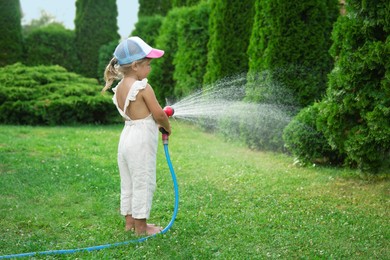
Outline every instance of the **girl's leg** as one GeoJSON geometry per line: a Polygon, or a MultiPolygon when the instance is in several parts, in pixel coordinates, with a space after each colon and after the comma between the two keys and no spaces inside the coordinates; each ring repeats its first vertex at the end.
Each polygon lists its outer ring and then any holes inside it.
{"type": "Polygon", "coordinates": [[[133,217],[131,216],[133,215],[126,215],[125,218],[126,220],[125,231],[133,231],[135,228],[135,221],[133,217]]]}

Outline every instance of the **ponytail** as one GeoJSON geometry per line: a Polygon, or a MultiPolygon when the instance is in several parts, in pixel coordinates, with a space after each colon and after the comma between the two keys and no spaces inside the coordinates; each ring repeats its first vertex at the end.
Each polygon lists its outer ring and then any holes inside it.
{"type": "Polygon", "coordinates": [[[117,68],[118,64],[118,60],[115,57],[111,59],[111,60],[107,66],[104,73],[104,79],[106,83],[104,88],[102,89],[102,93],[103,92],[110,88],[113,83],[117,78],[118,80],[119,74],[117,68]]]}

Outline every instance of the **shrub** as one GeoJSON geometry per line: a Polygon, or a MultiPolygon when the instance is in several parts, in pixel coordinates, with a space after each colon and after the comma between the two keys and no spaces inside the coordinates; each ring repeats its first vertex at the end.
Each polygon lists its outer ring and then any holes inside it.
{"type": "Polygon", "coordinates": [[[316,121],[320,112],[319,109],[318,103],[315,103],[311,106],[309,106],[301,110],[285,128],[283,134],[283,139],[285,143],[285,147],[303,164],[312,163],[319,163],[326,164],[324,163],[338,164],[342,161],[341,157],[336,151],[331,148],[323,134],[317,130],[316,121]]]}
{"type": "Polygon", "coordinates": [[[204,0],[171,0],[172,6],[173,7],[193,6],[199,4],[199,2],[201,2],[204,0]]]}
{"type": "Polygon", "coordinates": [[[249,59],[249,73],[247,89],[248,96],[251,100],[258,101],[262,99],[262,95],[266,94],[268,89],[258,82],[256,78],[265,71],[267,79],[286,88],[294,94],[296,106],[306,106],[321,98],[326,89],[327,75],[332,68],[333,62],[328,52],[331,45],[330,37],[333,24],[338,14],[338,0],[327,0],[293,1],[289,0],[281,1],[267,1],[257,0],[255,7],[255,18],[248,51],[249,59]]]}
{"type": "Polygon", "coordinates": [[[175,68],[173,77],[176,82],[174,90],[175,97],[178,98],[190,94],[196,89],[201,88],[204,75],[206,70],[205,65],[207,62],[207,52],[208,32],[209,4],[201,4],[196,6],[184,9],[181,18],[178,22],[178,49],[173,61],[175,68]]]}
{"type": "Polygon", "coordinates": [[[98,60],[100,47],[113,41],[119,41],[120,37],[118,33],[117,17],[118,15],[116,0],[97,0],[93,1],[85,0],[76,0],[75,33],[75,44],[77,56],[80,62],[79,73],[87,77],[94,78],[99,78],[100,75],[96,75],[98,70],[98,60]]]}
{"type": "Polygon", "coordinates": [[[170,11],[171,7],[172,6],[171,1],[151,0],[139,0],[139,9],[138,13],[139,17],[147,16],[160,15],[164,16],[170,11]]]}
{"type": "Polygon", "coordinates": [[[74,47],[74,31],[65,29],[63,25],[59,24],[49,24],[49,25],[33,30],[26,38],[26,45],[25,45],[27,56],[26,64],[31,66],[42,65],[59,65],[70,71],[75,71],[78,66],[78,62],[74,47]]]}
{"type": "Polygon", "coordinates": [[[23,48],[23,42],[21,22],[21,9],[19,0],[0,0],[0,18],[1,30],[0,47],[1,50],[0,55],[0,67],[17,62],[22,60],[23,48]]]}
{"type": "Polygon", "coordinates": [[[138,36],[140,37],[151,46],[154,47],[156,42],[156,38],[158,37],[160,28],[162,24],[163,20],[163,17],[159,15],[154,15],[156,16],[143,16],[139,17],[137,23],[135,24],[135,28],[132,33],[133,36],[138,36]]]}
{"type": "Polygon", "coordinates": [[[13,124],[48,125],[64,124],[87,123],[111,123],[116,122],[120,119],[112,103],[111,97],[100,94],[101,86],[98,85],[95,79],[90,79],[82,77],[74,73],[70,73],[60,66],[41,66],[29,67],[19,63],[7,66],[0,69],[0,123],[13,124]]]}
{"type": "Polygon", "coordinates": [[[173,64],[173,60],[178,48],[178,34],[177,21],[179,21],[182,13],[182,8],[173,8],[167,15],[164,19],[160,29],[160,33],[155,42],[156,48],[164,50],[165,52],[164,56],[160,58],[153,61],[152,66],[152,70],[149,76],[149,82],[153,88],[155,92],[157,98],[160,103],[165,103],[165,99],[172,99],[174,95],[173,93],[175,84],[175,79],[174,81],[173,74],[175,69],[173,64]]]}
{"type": "Polygon", "coordinates": [[[254,10],[254,4],[255,0],[216,0],[211,2],[210,6],[211,10],[209,22],[209,30],[208,55],[208,59],[206,67],[206,73],[204,77],[204,83],[207,84],[213,83],[220,79],[247,72],[248,68],[248,57],[246,53],[250,38],[250,33],[252,29],[254,10]]]}
{"type": "Polygon", "coordinates": [[[115,49],[119,42],[115,40],[107,44],[101,46],[99,50],[98,69],[97,73],[99,82],[101,85],[105,85],[104,78],[104,74],[106,67],[113,57],[113,52],[114,54],[115,49]]]}
{"type": "Polygon", "coordinates": [[[321,111],[318,121],[319,128],[324,134],[331,146],[346,156],[345,164],[356,167],[364,171],[377,172],[389,162],[390,148],[390,67],[389,63],[390,51],[390,24],[388,13],[390,2],[385,0],[367,1],[349,0],[347,7],[347,15],[339,18],[334,28],[333,37],[334,43],[331,49],[332,56],[336,59],[335,67],[329,75],[329,84],[326,95],[319,105],[321,111]]]}

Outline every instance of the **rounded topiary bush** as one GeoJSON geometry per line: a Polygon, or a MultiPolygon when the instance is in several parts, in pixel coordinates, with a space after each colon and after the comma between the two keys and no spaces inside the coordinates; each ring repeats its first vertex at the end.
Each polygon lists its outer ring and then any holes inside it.
{"type": "Polygon", "coordinates": [[[322,133],[317,130],[316,125],[316,121],[319,112],[318,103],[316,103],[303,109],[296,115],[283,131],[283,137],[287,150],[293,154],[302,164],[313,163],[327,163],[338,164],[341,160],[340,156],[337,151],[333,150],[322,133]]]}
{"type": "Polygon", "coordinates": [[[0,123],[7,124],[52,125],[63,124],[96,123],[111,123],[118,122],[120,118],[113,105],[112,100],[110,95],[102,95],[100,91],[102,87],[98,85],[96,79],[85,78],[77,74],[68,72],[63,67],[57,66],[41,66],[29,67],[19,63],[0,68],[0,123]]]}

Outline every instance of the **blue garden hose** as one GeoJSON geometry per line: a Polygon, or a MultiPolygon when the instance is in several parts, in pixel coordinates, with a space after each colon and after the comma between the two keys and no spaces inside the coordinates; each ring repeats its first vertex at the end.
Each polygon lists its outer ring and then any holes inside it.
{"type": "Polygon", "coordinates": [[[137,239],[127,241],[115,243],[96,246],[82,248],[70,249],[54,250],[35,252],[7,255],[0,256],[0,259],[16,258],[21,257],[28,257],[40,255],[70,254],[81,252],[88,252],[95,251],[103,249],[125,245],[132,243],[137,243],[145,241],[150,238],[157,236],[159,234],[165,234],[172,226],[176,218],[178,212],[179,200],[179,196],[178,185],[175,173],[172,164],[169,153],[168,146],[168,135],[163,133],[163,142],[164,150],[167,162],[171,175],[173,183],[175,200],[174,203],[174,211],[171,219],[169,223],[163,230],[156,234],[144,237],[137,239]]]}

